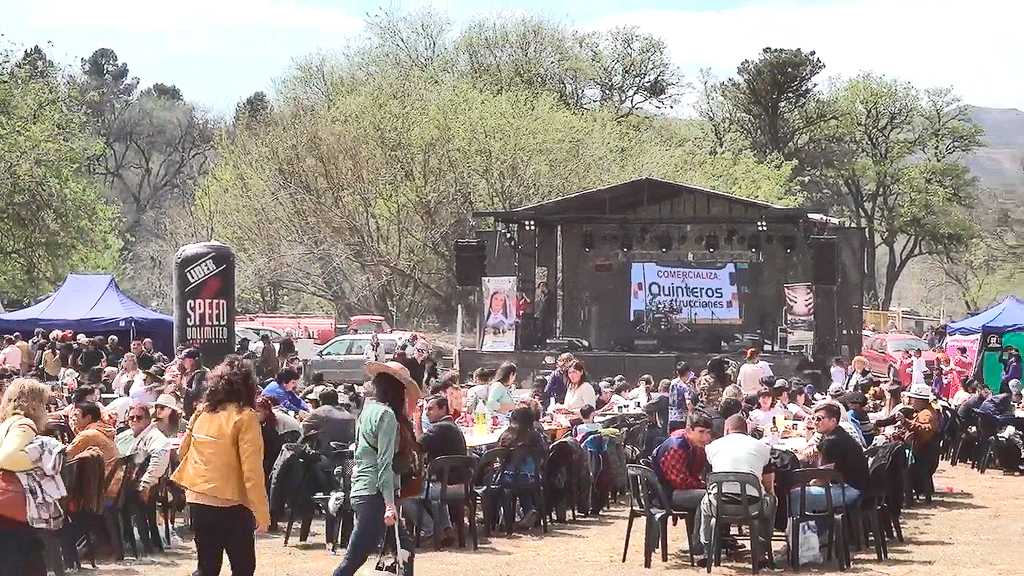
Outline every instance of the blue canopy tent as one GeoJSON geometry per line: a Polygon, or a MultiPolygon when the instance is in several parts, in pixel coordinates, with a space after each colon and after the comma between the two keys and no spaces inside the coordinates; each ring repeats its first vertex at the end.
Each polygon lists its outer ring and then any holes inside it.
{"type": "Polygon", "coordinates": [[[1024,302],[1012,296],[1008,296],[1001,302],[979,313],[948,325],[947,334],[956,335],[961,335],[985,333],[1003,333],[1024,330],[1024,302]]]}
{"type": "MultiPolygon", "coordinates": [[[[999,354],[997,350],[986,350],[986,343],[989,335],[1000,335],[999,344],[1003,346],[1014,346],[1024,351],[1024,302],[1012,296],[1008,296],[1001,302],[979,313],[948,325],[947,334],[951,336],[959,336],[976,335],[980,336],[980,346],[979,355],[981,359],[980,373],[983,377],[986,385],[995,392],[999,392],[1003,367],[999,361],[999,354]]],[[[976,374],[980,372],[976,368],[976,374]]]]}
{"type": "MultiPolygon", "coordinates": [[[[171,316],[150,310],[135,302],[122,293],[112,275],[86,275],[70,274],[56,291],[46,299],[32,306],[0,315],[0,333],[9,334],[17,331],[27,335],[37,328],[41,328],[49,332],[56,329],[68,330],[93,336],[117,335],[123,339],[136,339],[151,338],[155,349],[171,355],[173,347],[173,320],[171,316]]],[[[122,347],[127,348],[127,342],[122,341],[122,347]]]]}

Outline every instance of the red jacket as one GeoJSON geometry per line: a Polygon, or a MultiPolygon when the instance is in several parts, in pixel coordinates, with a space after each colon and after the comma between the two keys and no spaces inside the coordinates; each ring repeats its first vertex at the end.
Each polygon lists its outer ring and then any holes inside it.
{"type": "Polygon", "coordinates": [[[652,456],[652,467],[662,484],[674,490],[697,489],[702,489],[706,487],[701,477],[707,466],[707,460],[706,453],[703,447],[694,447],[689,444],[685,435],[685,428],[673,432],[654,452],[652,456]]]}

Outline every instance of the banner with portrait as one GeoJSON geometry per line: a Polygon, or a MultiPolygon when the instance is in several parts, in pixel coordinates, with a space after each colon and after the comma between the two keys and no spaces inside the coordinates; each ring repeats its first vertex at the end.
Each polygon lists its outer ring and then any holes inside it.
{"type": "Polygon", "coordinates": [[[517,296],[517,287],[516,276],[502,276],[500,277],[483,277],[482,282],[482,302],[483,326],[480,349],[484,351],[514,351],[516,342],[517,296]]]}
{"type": "Polygon", "coordinates": [[[784,318],[787,334],[787,347],[809,346],[813,344],[815,327],[814,320],[815,303],[813,285],[810,283],[784,284],[785,301],[784,318]]]}

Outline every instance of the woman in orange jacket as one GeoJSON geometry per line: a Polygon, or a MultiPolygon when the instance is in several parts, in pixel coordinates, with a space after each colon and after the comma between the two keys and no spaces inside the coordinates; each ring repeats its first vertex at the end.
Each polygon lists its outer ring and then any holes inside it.
{"type": "Polygon", "coordinates": [[[253,576],[256,567],[255,534],[266,532],[270,520],[263,468],[263,444],[258,413],[255,409],[257,390],[255,376],[250,366],[239,357],[231,355],[209,374],[205,403],[198,408],[188,424],[179,451],[181,463],[170,479],[186,489],[186,500],[189,504],[198,558],[198,575],[219,575],[225,551],[234,576],[253,576]]]}

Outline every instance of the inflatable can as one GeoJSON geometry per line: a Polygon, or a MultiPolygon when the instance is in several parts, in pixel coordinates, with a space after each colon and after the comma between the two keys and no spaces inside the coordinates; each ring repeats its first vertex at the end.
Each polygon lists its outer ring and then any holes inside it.
{"type": "Polygon", "coordinates": [[[175,346],[196,347],[201,350],[203,364],[208,367],[215,366],[235,350],[235,318],[236,312],[235,289],[235,275],[236,261],[233,251],[226,245],[216,242],[204,242],[183,246],[175,254],[173,279],[174,305],[175,346]]]}

